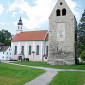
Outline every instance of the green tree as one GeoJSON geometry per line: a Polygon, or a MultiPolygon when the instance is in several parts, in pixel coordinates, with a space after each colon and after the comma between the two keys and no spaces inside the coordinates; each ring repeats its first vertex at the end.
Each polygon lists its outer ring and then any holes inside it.
{"type": "Polygon", "coordinates": [[[84,49],[85,51],[85,9],[84,12],[82,15],[81,20],[80,18],[80,23],[78,24],[77,33],[77,45],[76,43],[77,47],[77,53],[79,57],[80,55],[81,54],[84,49]]]}
{"type": "Polygon", "coordinates": [[[80,56],[81,58],[81,59],[85,60],[85,50],[83,50],[80,56]]]}
{"type": "Polygon", "coordinates": [[[1,30],[0,33],[0,42],[4,44],[2,45],[9,46],[10,46],[11,42],[12,41],[8,39],[11,37],[11,33],[6,30],[1,30]]]}

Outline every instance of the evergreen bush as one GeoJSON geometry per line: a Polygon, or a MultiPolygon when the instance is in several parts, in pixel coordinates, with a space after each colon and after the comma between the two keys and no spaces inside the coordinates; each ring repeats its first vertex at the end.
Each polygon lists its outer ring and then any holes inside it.
{"type": "Polygon", "coordinates": [[[28,61],[29,63],[29,58],[24,58],[24,61],[28,61]]]}

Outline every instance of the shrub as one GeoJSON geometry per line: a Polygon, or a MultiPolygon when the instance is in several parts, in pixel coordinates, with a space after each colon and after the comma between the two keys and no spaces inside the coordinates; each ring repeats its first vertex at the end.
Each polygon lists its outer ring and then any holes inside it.
{"type": "Polygon", "coordinates": [[[85,62],[79,62],[78,66],[79,65],[85,65],[85,62]]]}
{"type": "Polygon", "coordinates": [[[83,50],[80,56],[82,60],[85,60],[85,50],[83,50]]]}
{"type": "Polygon", "coordinates": [[[22,60],[27,61],[29,62],[29,58],[25,58],[22,60]]]}

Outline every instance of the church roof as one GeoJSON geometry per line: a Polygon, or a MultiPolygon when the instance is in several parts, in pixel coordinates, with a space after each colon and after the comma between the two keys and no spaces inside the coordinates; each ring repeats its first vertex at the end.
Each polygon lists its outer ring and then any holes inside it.
{"type": "Polygon", "coordinates": [[[45,39],[45,41],[48,41],[49,35],[48,33],[45,39]]]}
{"type": "Polygon", "coordinates": [[[16,34],[12,40],[13,41],[28,41],[41,40],[45,40],[46,35],[48,31],[46,30],[42,30],[40,31],[33,31],[21,32],[20,34],[16,34]]]}

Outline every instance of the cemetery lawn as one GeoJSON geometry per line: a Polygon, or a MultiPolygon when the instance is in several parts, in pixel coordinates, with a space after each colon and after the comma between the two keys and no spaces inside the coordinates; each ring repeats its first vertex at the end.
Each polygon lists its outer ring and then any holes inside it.
{"type": "Polygon", "coordinates": [[[61,71],[63,72],[59,72],[48,85],[84,85],[85,83],[85,72],[81,72],[75,71],[77,72],[71,71],[61,71]]]}
{"type": "Polygon", "coordinates": [[[37,77],[44,73],[46,71],[39,69],[31,68],[22,66],[18,66],[4,63],[0,63],[0,85],[22,85],[26,83],[31,80],[32,80],[37,77]]]}
{"type": "Polygon", "coordinates": [[[49,65],[45,62],[27,62],[21,61],[23,62],[12,62],[15,63],[24,65],[33,66],[46,67],[59,69],[72,69],[85,70],[85,65],[49,65]]]}

